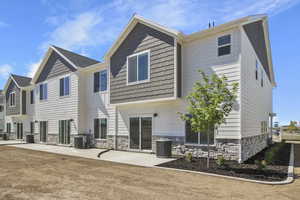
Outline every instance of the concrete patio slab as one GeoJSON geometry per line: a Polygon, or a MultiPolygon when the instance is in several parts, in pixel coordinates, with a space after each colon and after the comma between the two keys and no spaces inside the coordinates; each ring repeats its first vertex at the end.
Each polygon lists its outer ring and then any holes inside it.
{"type": "Polygon", "coordinates": [[[0,140],[0,145],[5,145],[20,144],[25,144],[25,142],[21,140],[0,140]]]}
{"type": "Polygon", "coordinates": [[[106,149],[94,149],[96,148],[88,149],[76,149],[72,147],[68,147],[52,145],[38,144],[18,144],[16,145],[9,145],[14,147],[41,151],[59,154],[79,157],[93,159],[98,160],[102,160],[120,163],[140,166],[151,167],[166,162],[170,161],[175,159],[167,158],[157,158],[155,154],[143,153],[130,152],[120,151],[116,151],[112,150],[104,153],[98,159],[98,154],[102,152],[106,151],[106,149]]]}

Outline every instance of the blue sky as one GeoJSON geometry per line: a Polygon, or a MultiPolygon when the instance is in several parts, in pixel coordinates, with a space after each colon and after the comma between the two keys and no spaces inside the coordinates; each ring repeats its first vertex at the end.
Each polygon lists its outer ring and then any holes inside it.
{"type": "Polygon", "coordinates": [[[274,91],[274,110],[278,115],[278,120],[285,124],[290,120],[300,121],[299,105],[300,97],[299,87],[300,83],[299,68],[300,58],[299,51],[300,41],[299,37],[300,33],[299,21],[300,17],[300,0],[223,0],[153,0],[149,1],[135,0],[56,0],[25,1],[12,0],[1,2],[0,11],[0,32],[1,36],[0,63],[0,87],[3,88],[9,73],[32,76],[50,43],[96,59],[101,61],[104,54],[115,40],[134,13],[138,14],[172,28],[177,29],[185,33],[190,33],[207,28],[208,21],[215,20],[217,25],[237,18],[253,14],[267,13],[269,17],[270,35],[276,79],[278,86],[274,91]]]}

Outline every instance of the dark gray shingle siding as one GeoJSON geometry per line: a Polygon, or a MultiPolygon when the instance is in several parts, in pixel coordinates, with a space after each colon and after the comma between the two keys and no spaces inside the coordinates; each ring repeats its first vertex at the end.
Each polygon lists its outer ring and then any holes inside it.
{"type": "Polygon", "coordinates": [[[64,59],[55,52],[53,52],[50,56],[47,62],[39,76],[39,77],[36,82],[37,83],[43,82],[44,81],[50,78],[56,77],[61,75],[76,71],[77,70],[73,67],[64,59]]]}
{"type": "Polygon", "coordinates": [[[160,98],[173,97],[174,95],[174,38],[166,34],[139,23],[138,23],[112,56],[110,60],[111,64],[110,85],[110,97],[111,103],[122,103],[143,100],[156,99],[160,98]],[[127,68],[126,64],[128,55],[151,49],[150,50],[150,82],[127,86],[127,68]]]}
{"type": "Polygon", "coordinates": [[[262,21],[258,21],[248,24],[244,25],[243,27],[255,51],[267,74],[270,81],[270,74],[269,67],[267,50],[266,43],[266,39],[264,35],[264,30],[263,26],[262,21]]]}
{"type": "Polygon", "coordinates": [[[6,91],[5,97],[6,99],[6,114],[7,116],[12,115],[16,115],[20,114],[20,104],[21,92],[19,88],[16,85],[14,81],[11,81],[6,91]],[[15,91],[16,95],[16,106],[14,107],[10,107],[9,104],[9,94],[14,91],[15,91]]]}

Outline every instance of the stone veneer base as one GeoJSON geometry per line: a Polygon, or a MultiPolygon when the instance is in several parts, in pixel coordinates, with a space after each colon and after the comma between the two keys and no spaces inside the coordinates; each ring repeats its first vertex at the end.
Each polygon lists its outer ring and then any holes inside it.
{"type": "MultiPolygon", "coordinates": [[[[242,162],[246,160],[259,152],[265,148],[268,144],[268,134],[263,134],[265,135],[260,135],[242,138],[241,140],[237,139],[216,139],[216,143],[210,147],[210,153],[212,158],[216,158],[220,155],[224,156],[228,160],[236,160],[242,162]]],[[[207,157],[207,145],[190,145],[184,144],[185,137],[181,136],[152,136],[152,152],[156,153],[156,141],[160,139],[168,139],[172,140],[172,155],[183,155],[190,152],[193,156],[202,157],[207,157]]],[[[117,145],[117,150],[122,150],[129,151],[129,136],[123,135],[117,135],[117,143],[115,144],[115,135],[108,135],[106,140],[95,140],[95,147],[108,149],[115,148],[115,145],[117,145]]],[[[58,134],[47,134],[47,144],[59,144],[58,134]]],[[[35,143],[40,143],[40,137],[39,133],[34,133],[35,143]]],[[[13,131],[9,136],[9,139],[16,139],[16,135],[13,131]]],[[[74,136],[76,135],[71,135],[70,147],[74,145],[74,136]]],[[[25,134],[24,137],[25,140],[25,134]]]]}
{"type": "MultiPolygon", "coordinates": [[[[244,161],[264,149],[267,145],[267,134],[263,135],[259,135],[250,137],[246,137],[241,139],[216,139],[216,143],[210,147],[210,154],[212,158],[216,158],[221,155],[228,160],[236,160],[240,162],[244,161]]],[[[166,136],[152,136],[152,152],[156,153],[156,141],[160,139],[168,139],[172,140],[172,155],[183,155],[189,152],[198,157],[207,157],[207,145],[188,145],[184,144],[184,137],[166,136]]],[[[117,150],[129,150],[129,136],[118,135],[117,138],[117,150]]],[[[105,145],[102,145],[102,148],[115,148],[115,142],[114,144],[115,137],[109,135],[105,145]]]]}

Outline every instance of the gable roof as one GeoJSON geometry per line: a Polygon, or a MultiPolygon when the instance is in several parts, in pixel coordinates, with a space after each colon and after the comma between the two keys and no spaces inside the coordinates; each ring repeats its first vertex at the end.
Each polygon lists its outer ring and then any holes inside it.
{"type": "Polygon", "coordinates": [[[32,82],[35,82],[38,78],[43,69],[47,62],[54,50],[54,52],[55,52],[62,58],[66,61],[73,67],[76,69],[81,68],[86,68],[93,65],[100,63],[99,61],[92,59],[64,49],[53,45],[51,45],[48,49],[42,61],[32,79],[32,82]]]}
{"type": "Polygon", "coordinates": [[[10,74],[10,75],[6,83],[2,92],[7,90],[8,87],[12,80],[15,83],[18,88],[26,87],[31,85],[31,78],[29,77],[22,76],[14,74],[10,74]]]}
{"type": "Polygon", "coordinates": [[[169,28],[165,27],[161,25],[146,19],[138,15],[134,15],[126,26],[123,31],[111,47],[107,52],[104,57],[105,59],[103,60],[107,61],[110,55],[111,56],[113,54],[126,38],[131,31],[132,31],[136,24],[140,23],[152,28],[153,28],[162,32],[173,37],[183,37],[183,33],[182,33],[179,31],[169,28]]]}
{"type": "Polygon", "coordinates": [[[32,79],[28,77],[18,75],[14,74],[11,74],[11,76],[16,83],[19,87],[26,87],[30,85],[31,83],[31,81],[32,79]]]}
{"type": "Polygon", "coordinates": [[[64,56],[72,62],[75,66],[84,68],[101,62],[98,61],[79,54],[69,51],[53,45],[52,47],[56,49],[58,51],[64,56]]]}

